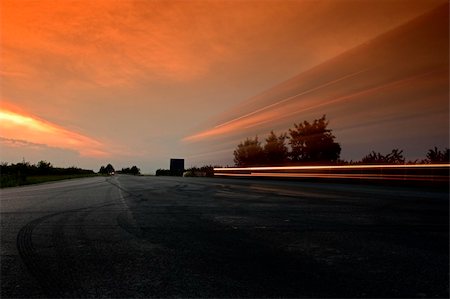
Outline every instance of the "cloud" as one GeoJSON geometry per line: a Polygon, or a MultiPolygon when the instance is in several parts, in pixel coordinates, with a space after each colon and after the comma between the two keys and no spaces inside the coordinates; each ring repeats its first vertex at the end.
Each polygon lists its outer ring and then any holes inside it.
{"type": "MultiPolygon", "coordinates": [[[[103,86],[129,86],[143,80],[168,80],[174,82],[183,82],[202,78],[219,66],[229,64],[254,67],[265,61],[291,63],[285,57],[297,57],[301,67],[335,55],[375,34],[396,20],[401,20],[410,16],[421,1],[407,1],[410,12],[402,12],[402,16],[395,9],[387,10],[386,6],[401,6],[402,1],[382,5],[347,3],[345,10],[334,1],[134,1],[113,1],[107,0],[85,1],[32,1],[17,1],[3,0],[1,4],[2,76],[17,75],[71,82],[81,82],[103,86]],[[354,18],[365,18],[368,14],[372,18],[370,22],[363,22],[363,28],[348,25],[349,14],[354,18]],[[371,10],[375,8],[386,11],[373,18],[371,10]],[[345,11],[351,7],[359,12],[350,14],[345,11]],[[308,40],[308,45],[303,44],[302,40],[308,40]]],[[[429,0],[434,4],[440,0],[429,0]]]]}
{"type": "Polygon", "coordinates": [[[16,139],[12,139],[0,137],[0,143],[1,143],[6,146],[11,147],[15,147],[19,148],[22,147],[29,147],[35,149],[47,148],[47,146],[43,144],[39,144],[30,142],[24,140],[16,139]]]}
{"type": "Polygon", "coordinates": [[[94,157],[105,157],[110,155],[106,145],[99,141],[85,135],[67,129],[50,122],[41,119],[37,117],[18,110],[14,111],[11,107],[5,109],[5,105],[2,101],[2,107],[0,109],[0,136],[4,144],[11,146],[19,146],[28,145],[37,146],[45,146],[77,151],[81,156],[94,157]]]}
{"type": "Polygon", "coordinates": [[[248,47],[244,41],[253,37],[252,29],[264,26],[267,12],[273,11],[270,15],[282,11],[285,15],[287,10],[274,3],[253,6],[223,2],[167,1],[67,1],[57,3],[53,1],[28,1],[24,3],[13,1],[2,1],[3,12],[1,24],[2,42],[2,54],[5,65],[2,75],[25,74],[33,77],[46,76],[53,77],[57,80],[82,81],[102,86],[129,85],[143,79],[181,81],[189,81],[200,77],[209,72],[212,66],[236,57],[236,52],[248,47]],[[240,29],[240,36],[235,35],[240,29]]]}
{"type": "MultiPolygon", "coordinates": [[[[380,131],[376,134],[385,134],[386,125],[382,121],[387,112],[399,118],[414,114],[418,111],[426,111],[436,114],[448,105],[448,5],[443,5],[435,10],[364,43],[262,93],[218,116],[219,122],[200,132],[185,137],[183,141],[200,141],[208,139],[227,138],[247,132],[248,136],[261,133],[281,125],[290,126],[295,119],[313,114],[315,118],[332,111],[331,119],[350,119],[354,126],[367,118],[378,120],[380,131]]],[[[410,121],[412,127],[423,127],[422,123],[410,121]]]]}
{"type": "MultiPolygon", "coordinates": [[[[361,71],[353,72],[327,82],[322,83],[285,98],[279,99],[275,102],[256,109],[250,112],[232,119],[223,123],[217,125],[213,128],[184,138],[183,141],[194,141],[219,135],[227,134],[257,126],[266,123],[277,121],[299,113],[303,111],[312,109],[342,100],[343,98],[334,99],[329,101],[317,101],[317,99],[311,100],[306,97],[310,94],[313,93],[358,75],[367,71],[366,69],[361,71]]],[[[348,99],[349,96],[343,97],[348,99]]]]}

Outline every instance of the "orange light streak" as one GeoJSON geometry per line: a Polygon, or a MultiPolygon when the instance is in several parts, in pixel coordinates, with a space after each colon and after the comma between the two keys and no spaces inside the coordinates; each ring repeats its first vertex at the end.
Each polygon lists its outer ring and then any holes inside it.
{"type": "Polygon", "coordinates": [[[315,166],[280,166],[258,167],[246,167],[214,168],[214,171],[260,171],[283,170],[321,170],[344,169],[362,169],[401,168],[422,168],[445,167],[450,168],[450,164],[416,164],[394,165],[387,164],[383,165],[331,165],[323,166],[325,165],[315,166]]]}
{"type": "Polygon", "coordinates": [[[406,173],[406,169],[421,169],[432,168],[450,171],[450,164],[420,164],[418,165],[366,165],[314,166],[291,166],[269,167],[246,167],[224,168],[214,168],[214,176],[241,177],[296,178],[340,179],[354,179],[377,180],[416,181],[449,182],[449,175],[444,173],[436,174],[431,173],[417,174],[406,173]],[[405,169],[404,173],[400,172],[400,174],[385,173],[381,172],[388,169],[405,169]],[[358,169],[361,173],[347,173],[343,170],[349,171],[358,169]],[[333,170],[340,170],[345,172],[339,173],[328,173],[333,170]],[[370,173],[369,170],[376,170],[381,171],[378,173],[370,173]],[[270,172],[272,171],[282,171],[280,172],[270,172]]]}
{"type": "Polygon", "coordinates": [[[371,174],[326,174],[304,173],[255,173],[245,174],[223,173],[215,173],[215,176],[245,177],[264,177],[305,178],[312,178],[345,179],[359,179],[382,180],[396,180],[431,181],[448,181],[448,177],[442,176],[411,175],[393,175],[371,174]]]}

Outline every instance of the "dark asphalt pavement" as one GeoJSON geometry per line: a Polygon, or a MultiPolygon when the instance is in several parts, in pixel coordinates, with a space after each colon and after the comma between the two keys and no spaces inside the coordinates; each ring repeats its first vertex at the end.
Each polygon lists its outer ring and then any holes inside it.
{"type": "Polygon", "coordinates": [[[375,186],[259,180],[204,178],[138,177],[123,176],[86,178],[32,186],[4,189],[0,190],[1,234],[1,297],[209,297],[449,297],[449,191],[409,187],[375,186]]]}

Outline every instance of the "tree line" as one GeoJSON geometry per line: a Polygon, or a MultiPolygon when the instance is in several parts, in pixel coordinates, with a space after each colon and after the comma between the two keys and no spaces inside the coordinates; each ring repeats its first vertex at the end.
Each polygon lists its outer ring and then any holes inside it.
{"type": "MultiPolygon", "coordinates": [[[[24,161],[17,163],[10,163],[4,162],[0,163],[0,187],[10,187],[55,180],[60,179],[89,176],[92,175],[96,175],[93,170],[82,169],[74,166],[65,168],[55,167],[49,162],[42,160],[35,164],[24,161]]],[[[140,175],[140,169],[136,166],[123,168],[117,172],[119,173],[135,175],[140,175]]],[[[114,167],[109,163],[106,167],[102,165],[98,173],[101,174],[107,174],[109,175],[115,173],[114,167]]]]}
{"type": "Polygon", "coordinates": [[[214,176],[214,167],[218,167],[220,166],[204,165],[206,166],[196,167],[196,166],[185,169],[181,175],[178,171],[176,172],[172,172],[171,170],[167,169],[157,169],[155,175],[158,176],[182,176],[180,175],[187,177],[210,177],[214,176]]]}
{"type": "Polygon", "coordinates": [[[79,168],[74,166],[66,168],[55,167],[49,162],[45,161],[41,161],[36,164],[31,164],[28,162],[23,161],[15,164],[13,163],[2,162],[0,165],[0,186],[3,187],[17,186],[32,183],[31,177],[46,176],[59,176],[63,177],[74,176],[79,176],[94,175],[94,171],[79,168]]]}
{"type": "MultiPolygon", "coordinates": [[[[345,161],[340,159],[341,148],[340,144],[335,141],[336,138],[328,127],[329,123],[324,114],[322,117],[311,122],[305,121],[295,124],[287,133],[275,134],[272,130],[265,139],[265,143],[263,146],[257,136],[254,138],[247,138],[243,141],[239,143],[233,153],[235,165],[239,167],[258,166],[264,166],[268,165],[273,166],[307,164],[357,164],[361,163],[368,164],[406,164],[402,149],[393,149],[390,153],[384,154],[373,151],[362,158],[362,161],[345,161]]],[[[427,152],[426,159],[418,161],[408,161],[408,163],[448,163],[450,160],[450,150],[447,148],[442,151],[435,147],[427,152]]]]}
{"type": "MultiPolygon", "coordinates": [[[[117,171],[117,173],[124,174],[139,175],[141,174],[140,169],[136,166],[135,165],[130,168],[131,167],[122,168],[122,169],[117,171]]],[[[116,173],[115,169],[114,168],[111,164],[107,164],[107,166],[101,166],[98,172],[100,174],[107,175],[111,175],[116,173]]]]}

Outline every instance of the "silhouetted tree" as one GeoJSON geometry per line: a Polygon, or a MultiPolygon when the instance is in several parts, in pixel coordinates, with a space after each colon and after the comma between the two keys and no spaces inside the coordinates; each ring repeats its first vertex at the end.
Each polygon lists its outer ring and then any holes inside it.
{"type": "Polygon", "coordinates": [[[369,164],[403,164],[405,163],[405,159],[403,156],[403,150],[395,149],[394,149],[388,154],[384,155],[378,152],[373,151],[364,157],[362,159],[362,163],[369,164]]]}
{"type": "Polygon", "coordinates": [[[449,163],[450,161],[450,149],[448,148],[447,148],[441,152],[437,147],[434,147],[434,149],[430,149],[426,155],[428,164],[429,163],[449,163]]]}
{"type": "Polygon", "coordinates": [[[385,156],[378,152],[372,151],[372,152],[362,158],[361,162],[367,164],[382,164],[386,163],[386,161],[385,156]]]}
{"type": "Polygon", "coordinates": [[[140,169],[136,166],[132,166],[130,170],[130,173],[134,175],[139,175],[140,173],[140,169]]]}
{"type": "Polygon", "coordinates": [[[288,149],[285,143],[287,137],[286,133],[280,134],[278,137],[272,130],[269,135],[266,139],[266,143],[264,146],[264,151],[266,162],[270,165],[279,164],[283,164],[287,162],[288,156],[288,149]]]}
{"type": "Polygon", "coordinates": [[[131,168],[127,167],[128,168],[123,168],[119,171],[117,172],[119,173],[126,174],[139,175],[140,173],[140,169],[136,166],[132,166],[131,168]]]}
{"type": "Polygon", "coordinates": [[[171,174],[170,170],[166,169],[157,169],[155,175],[158,176],[170,176],[171,174]]]}
{"type": "Polygon", "coordinates": [[[50,174],[51,171],[53,167],[52,166],[50,162],[47,162],[42,160],[38,162],[37,166],[37,170],[39,174],[50,174]]]}
{"type": "Polygon", "coordinates": [[[116,172],[118,173],[125,174],[129,174],[130,172],[130,168],[128,167],[127,168],[123,168],[120,170],[116,172]]]}
{"type": "Polygon", "coordinates": [[[105,170],[107,174],[111,174],[114,173],[115,169],[114,168],[111,164],[108,164],[105,169],[105,170]]]}
{"type": "Polygon", "coordinates": [[[101,166],[98,173],[103,174],[107,174],[106,170],[104,166],[101,166]]]}
{"type": "Polygon", "coordinates": [[[389,164],[405,164],[405,159],[403,155],[403,150],[395,149],[393,149],[386,157],[388,165],[389,164]]]}
{"type": "Polygon", "coordinates": [[[91,170],[87,170],[74,167],[65,168],[61,168],[53,167],[50,162],[42,161],[39,162],[35,165],[25,161],[15,164],[9,164],[3,161],[0,165],[0,187],[16,186],[30,183],[29,182],[29,178],[35,176],[44,176],[75,175],[89,175],[95,173],[91,170]]]}
{"type": "Polygon", "coordinates": [[[115,172],[114,167],[110,164],[109,163],[106,167],[102,166],[101,167],[99,171],[100,174],[111,174],[115,172]]]}
{"type": "Polygon", "coordinates": [[[262,165],[264,162],[264,152],[259,141],[257,136],[253,139],[247,138],[245,141],[240,143],[237,148],[234,152],[234,161],[236,166],[242,166],[240,167],[251,166],[262,165]]]}
{"type": "Polygon", "coordinates": [[[213,177],[214,175],[214,167],[219,167],[221,166],[204,165],[206,166],[198,167],[193,167],[186,169],[186,170],[183,174],[183,176],[188,177],[213,177]]]}
{"type": "Polygon", "coordinates": [[[294,129],[289,129],[289,143],[291,147],[291,151],[290,156],[292,161],[297,162],[336,162],[339,158],[341,150],[341,147],[339,143],[334,142],[335,137],[327,127],[329,123],[324,114],[320,119],[316,119],[312,124],[307,121],[298,124],[294,124],[294,129]]]}

